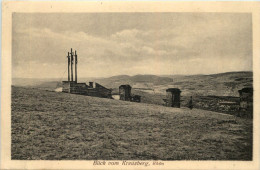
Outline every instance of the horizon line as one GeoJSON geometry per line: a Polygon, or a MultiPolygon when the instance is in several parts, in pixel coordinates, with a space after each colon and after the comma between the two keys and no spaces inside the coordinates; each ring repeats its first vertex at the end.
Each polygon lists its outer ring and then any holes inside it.
{"type": "MultiPolygon", "coordinates": [[[[107,76],[98,76],[82,77],[78,77],[78,79],[81,78],[108,78],[120,76],[127,76],[131,77],[141,75],[146,76],[144,75],[160,76],[190,76],[203,75],[207,76],[205,75],[213,75],[220,74],[231,73],[248,72],[252,72],[253,74],[253,71],[230,71],[226,72],[221,72],[217,73],[203,74],[204,73],[198,74],[200,73],[196,74],[138,74],[132,75],[122,74],[107,76]]],[[[12,79],[66,79],[66,78],[50,77],[36,78],[38,77],[12,77],[12,79]]]]}

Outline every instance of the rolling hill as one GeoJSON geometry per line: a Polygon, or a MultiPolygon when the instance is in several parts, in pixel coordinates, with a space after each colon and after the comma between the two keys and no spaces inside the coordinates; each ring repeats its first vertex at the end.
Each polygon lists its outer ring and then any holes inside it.
{"type": "MultiPolygon", "coordinates": [[[[132,86],[135,90],[140,91],[151,94],[165,95],[165,90],[168,88],[178,88],[182,91],[181,96],[207,96],[211,95],[220,96],[234,96],[238,97],[238,91],[244,87],[252,87],[253,81],[253,72],[228,72],[226,73],[215,74],[207,75],[165,75],[161,76],[151,75],[139,75],[131,76],[125,75],[115,76],[107,78],[79,78],[80,82],[94,81],[103,85],[106,87],[113,89],[113,93],[118,93],[118,87],[123,84],[128,84],[132,86]]],[[[16,86],[23,86],[39,88],[53,91],[57,88],[61,87],[61,80],[49,79],[17,79],[13,78],[12,84],[16,86]]]]}

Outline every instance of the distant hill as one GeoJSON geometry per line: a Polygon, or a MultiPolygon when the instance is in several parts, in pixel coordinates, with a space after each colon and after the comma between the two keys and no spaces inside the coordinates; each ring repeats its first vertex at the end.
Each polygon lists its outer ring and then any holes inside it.
{"type": "Polygon", "coordinates": [[[61,87],[62,85],[62,84],[61,80],[57,79],[42,79],[26,78],[13,78],[12,81],[12,85],[20,87],[30,87],[43,89],[53,91],[57,88],[61,87]]]}
{"type": "MultiPolygon", "coordinates": [[[[123,75],[115,76],[107,78],[79,78],[79,81],[82,82],[93,81],[101,84],[108,88],[112,88],[114,93],[118,93],[118,87],[123,84],[128,84],[132,86],[136,93],[148,94],[153,95],[165,95],[165,90],[168,88],[178,88],[182,91],[181,95],[184,96],[194,95],[203,96],[213,95],[218,96],[238,96],[238,90],[239,90],[245,87],[252,87],[253,81],[253,72],[227,72],[225,73],[214,74],[208,75],[166,75],[161,76],[153,75],[137,75],[133,76],[123,75]]],[[[27,86],[44,89],[51,90],[61,87],[61,80],[55,79],[13,79],[12,84],[16,86],[27,86]]]]}
{"type": "Polygon", "coordinates": [[[121,77],[121,76],[103,79],[94,80],[110,88],[118,89],[121,84],[127,84],[131,85],[134,89],[138,90],[152,94],[165,94],[165,90],[168,88],[177,88],[181,89],[183,96],[192,95],[200,95],[205,96],[209,95],[224,96],[238,96],[238,90],[239,90],[245,87],[252,87],[253,81],[253,72],[228,72],[226,73],[215,74],[207,75],[165,75],[163,76],[147,75],[125,76],[121,77]]]}
{"type": "Polygon", "coordinates": [[[173,79],[169,77],[162,77],[154,75],[143,75],[127,76],[123,75],[125,76],[115,76],[107,78],[101,79],[97,79],[93,80],[95,81],[106,86],[106,87],[113,88],[117,88],[121,85],[124,84],[128,84],[134,87],[139,88],[149,88],[155,85],[166,85],[173,82],[173,79]]]}

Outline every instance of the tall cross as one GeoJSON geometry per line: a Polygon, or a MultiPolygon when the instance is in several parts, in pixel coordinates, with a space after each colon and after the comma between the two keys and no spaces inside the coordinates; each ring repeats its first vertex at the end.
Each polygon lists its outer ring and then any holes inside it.
{"type": "Polygon", "coordinates": [[[71,81],[73,81],[73,55],[74,55],[71,47],[71,53],[70,51],[71,59],[71,81]]]}
{"type": "Polygon", "coordinates": [[[77,82],[77,54],[75,49],[75,82],[77,82]]]}
{"type": "Polygon", "coordinates": [[[67,55],[68,61],[68,81],[70,81],[70,56],[68,51],[68,57],[67,55]]]}

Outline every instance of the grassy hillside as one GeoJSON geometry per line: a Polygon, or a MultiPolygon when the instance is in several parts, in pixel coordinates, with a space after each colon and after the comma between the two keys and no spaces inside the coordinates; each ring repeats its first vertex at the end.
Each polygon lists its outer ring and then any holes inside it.
{"type": "Polygon", "coordinates": [[[252,160],[252,120],[246,119],[242,119],[229,115],[196,109],[190,110],[183,108],[170,108],[157,105],[139,103],[135,103],[84,96],[46,91],[37,89],[18,87],[12,87],[12,138],[11,155],[12,159],[36,160],[40,159],[45,160],[73,160],[114,159],[118,160],[125,159],[143,159],[148,160],[152,159],[173,160],[252,160]]]}

